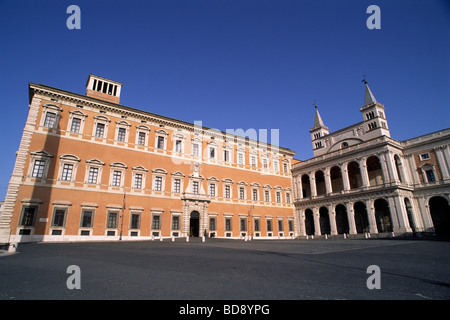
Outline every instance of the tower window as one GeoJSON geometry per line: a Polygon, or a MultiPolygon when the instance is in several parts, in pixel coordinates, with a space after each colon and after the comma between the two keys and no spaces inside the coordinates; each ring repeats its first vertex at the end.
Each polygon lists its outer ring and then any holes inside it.
{"type": "Polygon", "coordinates": [[[112,95],[116,96],[117,90],[117,85],[103,81],[95,79],[94,79],[92,83],[92,90],[99,92],[106,93],[104,94],[112,95]]]}

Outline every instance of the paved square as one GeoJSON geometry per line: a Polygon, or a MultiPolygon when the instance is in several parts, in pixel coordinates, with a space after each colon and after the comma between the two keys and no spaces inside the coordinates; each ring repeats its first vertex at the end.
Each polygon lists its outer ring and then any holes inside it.
{"type": "Polygon", "coordinates": [[[222,239],[208,239],[203,243],[196,239],[187,243],[179,238],[176,242],[166,241],[95,243],[51,243],[19,244],[18,253],[10,255],[4,253],[0,254],[0,299],[187,299],[200,300],[217,299],[221,300],[238,299],[258,300],[265,299],[409,299],[450,299],[450,242],[386,239],[283,240],[279,241],[260,240],[248,242],[222,239]],[[69,265],[79,266],[81,289],[68,290],[66,283],[71,274],[66,272],[69,265]],[[380,289],[368,289],[366,283],[371,274],[366,273],[369,265],[377,265],[380,269],[380,289]]]}

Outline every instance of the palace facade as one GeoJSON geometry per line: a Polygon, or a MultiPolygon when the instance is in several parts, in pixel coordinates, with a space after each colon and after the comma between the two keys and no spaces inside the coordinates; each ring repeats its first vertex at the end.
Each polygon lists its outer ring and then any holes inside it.
{"type": "Polygon", "coordinates": [[[233,134],[162,116],[120,105],[121,83],[90,75],[86,87],[86,96],[39,84],[29,83],[29,111],[0,219],[0,242],[107,240],[128,240],[196,236],[236,238],[291,238],[296,236],[297,224],[294,213],[291,170],[294,152],[248,136],[233,134]]]}
{"type": "Polygon", "coordinates": [[[316,105],[314,127],[310,130],[314,157],[308,160],[294,164],[292,169],[295,199],[295,215],[299,222],[299,236],[333,235],[380,234],[388,235],[408,233],[422,233],[427,232],[450,236],[450,153],[449,149],[450,137],[450,128],[404,141],[398,141],[391,138],[384,106],[377,101],[366,83],[364,107],[360,108],[363,121],[331,133],[324,123],[316,105]]]}

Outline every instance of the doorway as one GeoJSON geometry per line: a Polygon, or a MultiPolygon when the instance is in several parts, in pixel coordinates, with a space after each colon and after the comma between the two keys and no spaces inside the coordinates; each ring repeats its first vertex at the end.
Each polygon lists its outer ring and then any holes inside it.
{"type": "Polygon", "coordinates": [[[199,228],[200,216],[199,212],[195,211],[192,211],[190,217],[190,236],[193,237],[199,237],[199,228]]]}

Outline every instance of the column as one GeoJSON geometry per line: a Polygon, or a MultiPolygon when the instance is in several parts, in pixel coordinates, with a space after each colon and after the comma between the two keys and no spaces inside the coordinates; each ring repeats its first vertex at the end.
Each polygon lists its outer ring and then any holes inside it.
{"type": "Polygon", "coordinates": [[[363,158],[359,160],[360,171],[362,179],[363,187],[364,188],[366,188],[370,186],[370,184],[368,175],[366,161],[368,160],[365,158],[363,158]]]}
{"type": "Polygon", "coordinates": [[[419,206],[419,202],[415,197],[411,197],[410,199],[409,197],[410,202],[411,202],[414,220],[416,231],[420,232],[425,230],[422,213],[422,211],[419,206]]]}
{"type": "Polygon", "coordinates": [[[442,146],[434,148],[434,149],[437,159],[437,161],[442,177],[444,181],[450,179],[449,169],[444,155],[444,148],[447,148],[447,146],[442,146]]]}
{"type": "Polygon", "coordinates": [[[316,186],[314,173],[311,173],[309,174],[310,178],[311,195],[312,197],[316,197],[317,195],[317,191],[316,186]]]}
{"type": "Polygon", "coordinates": [[[298,192],[299,199],[302,199],[303,197],[302,181],[301,176],[298,176],[297,192],[298,192]]]}
{"type": "Polygon", "coordinates": [[[347,213],[347,217],[349,225],[349,230],[350,234],[357,234],[357,232],[355,222],[353,204],[351,203],[345,203],[347,213]]]}
{"type": "Polygon", "coordinates": [[[399,196],[398,196],[388,198],[389,208],[391,219],[393,223],[393,231],[401,233],[408,232],[412,232],[408,219],[406,209],[404,204],[404,200],[401,204],[401,200],[399,196]]]}
{"type": "Polygon", "coordinates": [[[305,219],[304,210],[302,209],[296,209],[296,215],[298,222],[298,227],[299,235],[302,236],[306,236],[305,219]]]}
{"type": "Polygon", "coordinates": [[[391,182],[388,168],[386,162],[385,153],[379,153],[378,156],[379,156],[380,164],[382,169],[382,173],[384,182],[384,184],[389,183],[391,182]]]}
{"type": "Polygon", "coordinates": [[[414,155],[411,154],[406,156],[407,160],[408,159],[410,170],[410,172],[412,176],[412,182],[415,186],[416,185],[420,184],[420,180],[418,172],[414,158],[414,155]]]}
{"type": "Polygon", "coordinates": [[[369,228],[369,232],[374,234],[378,233],[375,217],[375,211],[372,200],[367,200],[365,201],[367,214],[368,216],[369,228]]]}
{"type": "Polygon", "coordinates": [[[332,189],[330,173],[330,168],[326,168],[324,174],[326,190],[326,194],[328,194],[332,193],[332,189]]]}
{"type": "Polygon", "coordinates": [[[390,178],[390,181],[395,183],[399,183],[399,178],[397,173],[397,169],[395,165],[394,156],[391,152],[387,152],[383,155],[385,156],[388,169],[388,173],[390,178]]]}
{"type": "Polygon", "coordinates": [[[183,206],[182,225],[182,236],[184,237],[189,236],[189,223],[190,225],[189,209],[188,200],[184,200],[183,202],[183,206]]]}
{"type": "Polygon", "coordinates": [[[331,230],[331,235],[337,235],[338,233],[337,234],[336,217],[336,213],[334,209],[333,211],[333,205],[331,205],[328,207],[329,213],[330,224],[331,230]]]}
{"type": "Polygon", "coordinates": [[[348,191],[350,190],[350,186],[348,174],[348,168],[347,170],[348,163],[345,163],[340,165],[342,177],[343,181],[344,191],[348,191]]]}
{"type": "Polygon", "coordinates": [[[314,225],[315,231],[315,235],[321,235],[320,220],[319,208],[315,207],[314,206],[313,211],[314,225]]]}

